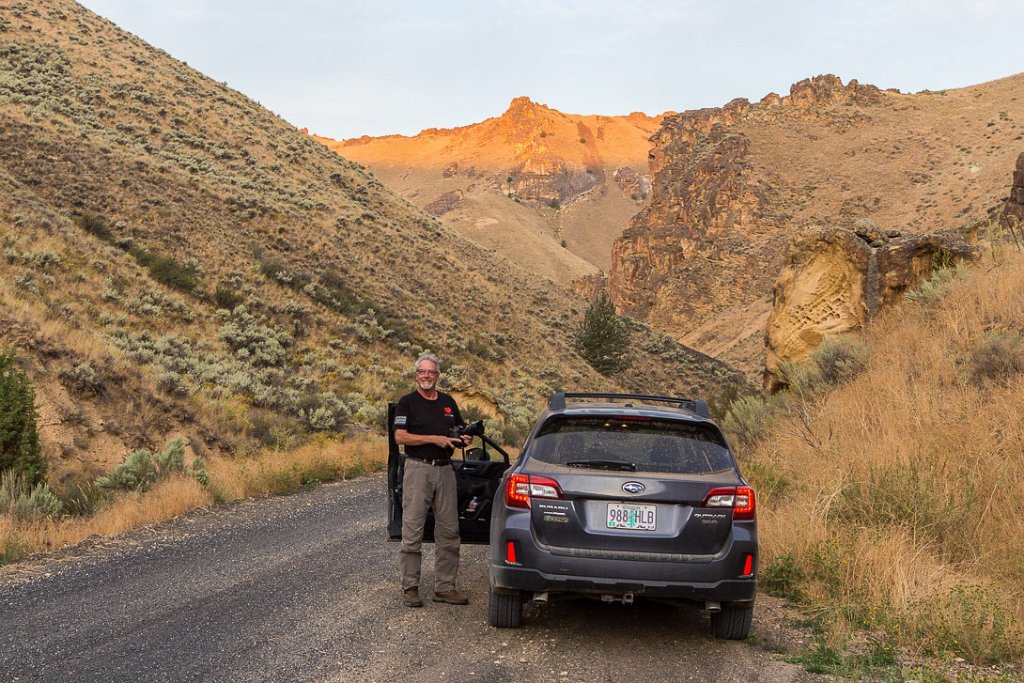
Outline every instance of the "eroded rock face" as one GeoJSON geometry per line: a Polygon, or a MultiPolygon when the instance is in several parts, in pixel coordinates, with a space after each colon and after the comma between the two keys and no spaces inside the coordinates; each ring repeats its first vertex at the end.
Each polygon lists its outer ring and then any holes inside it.
{"type": "Polygon", "coordinates": [[[759,212],[772,188],[766,182],[748,176],[748,139],[742,134],[727,132],[726,127],[751,107],[746,100],[737,100],[720,109],[704,109],[669,117],[652,140],[650,167],[653,180],[651,202],[635,218],[613,246],[609,291],[619,310],[638,319],[658,319],[660,325],[671,328],[731,300],[736,295],[756,289],[767,293],[774,278],[765,276],[764,269],[748,267],[756,256],[750,248],[747,227],[759,212]]]}
{"type": "Polygon", "coordinates": [[[787,254],[786,263],[773,289],[773,306],[766,328],[766,357],[764,384],[766,391],[773,392],[786,387],[779,371],[785,361],[805,362],[826,336],[832,336],[859,329],[882,309],[900,300],[904,293],[915,288],[930,276],[936,268],[977,257],[978,250],[957,236],[944,233],[905,236],[895,233],[895,237],[868,230],[853,231],[832,227],[807,230],[794,239],[787,254]]]}
{"type": "Polygon", "coordinates": [[[779,179],[752,170],[749,139],[734,125],[743,120],[770,121],[784,111],[790,116],[811,119],[826,117],[840,127],[859,114],[853,106],[849,112],[837,112],[835,104],[872,105],[884,97],[878,88],[852,80],[846,85],[835,75],[822,75],[795,83],[786,97],[770,94],[755,104],[739,98],[720,108],[704,109],[668,116],[653,138],[649,162],[652,183],[651,200],[614,244],[608,291],[620,311],[643,320],[656,320],[662,329],[683,331],[740,300],[763,298],[771,289],[780,269],[791,226],[775,209],[779,179]]]}
{"type": "Polygon", "coordinates": [[[1009,197],[1005,202],[1002,214],[1002,221],[1006,224],[1010,224],[1014,228],[1024,224],[1024,152],[1018,156],[1013,174],[1013,182],[1009,197]]]}

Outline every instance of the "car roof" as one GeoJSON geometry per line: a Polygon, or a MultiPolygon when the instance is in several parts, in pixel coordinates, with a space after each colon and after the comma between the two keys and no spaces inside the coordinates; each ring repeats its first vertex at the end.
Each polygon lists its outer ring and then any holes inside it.
{"type": "Polygon", "coordinates": [[[638,415],[674,419],[682,418],[688,421],[705,422],[712,423],[705,400],[634,394],[580,393],[559,392],[552,394],[546,412],[548,416],[556,414],[575,415],[638,415]],[[589,400],[567,402],[571,398],[581,398],[589,400]]]}

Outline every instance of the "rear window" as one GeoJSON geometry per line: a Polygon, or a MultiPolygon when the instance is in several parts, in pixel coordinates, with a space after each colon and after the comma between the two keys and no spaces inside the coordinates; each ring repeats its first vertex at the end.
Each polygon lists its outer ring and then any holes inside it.
{"type": "Polygon", "coordinates": [[[639,420],[633,416],[621,417],[590,416],[555,419],[545,424],[533,442],[530,453],[532,458],[546,463],[585,468],[691,474],[704,474],[733,469],[733,459],[717,431],[703,425],[665,420],[639,420]]]}

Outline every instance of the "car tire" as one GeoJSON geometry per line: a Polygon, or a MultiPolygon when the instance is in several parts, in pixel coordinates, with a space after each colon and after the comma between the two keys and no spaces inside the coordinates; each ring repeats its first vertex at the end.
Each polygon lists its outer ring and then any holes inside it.
{"type": "Polygon", "coordinates": [[[725,605],[719,611],[711,613],[711,623],[713,634],[717,639],[743,640],[749,637],[752,625],[753,606],[725,605]]]}
{"type": "Polygon", "coordinates": [[[490,626],[498,628],[518,628],[522,621],[523,600],[522,591],[512,591],[499,593],[491,587],[489,594],[488,615],[488,622],[490,626]]]}

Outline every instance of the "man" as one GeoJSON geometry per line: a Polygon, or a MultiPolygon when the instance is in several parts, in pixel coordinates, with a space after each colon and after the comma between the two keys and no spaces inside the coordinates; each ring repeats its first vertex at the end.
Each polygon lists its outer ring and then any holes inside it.
{"type": "Polygon", "coordinates": [[[441,367],[439,359],[431,354],[424,354],[415,363],[416,390],[398,400],[394,421],[394,437],[397,444],[404,446],[406,455],[403,482],[402,540],[399,555],[404,604],[409,607],[422,607],[423,603],[418,593],[421,567],[421,547],[428,507],[433,509],[435,520],[435,572],[434,601],[457,605],[469,604],[467,596],[456,590],[460,541],[458,523],[456,477],[450,460],[454,449],[470,442],[472,437],[452,438],[448,436],[453,425],[464,425],[458,406],[451,396],[436,389],[441,367]]]}

